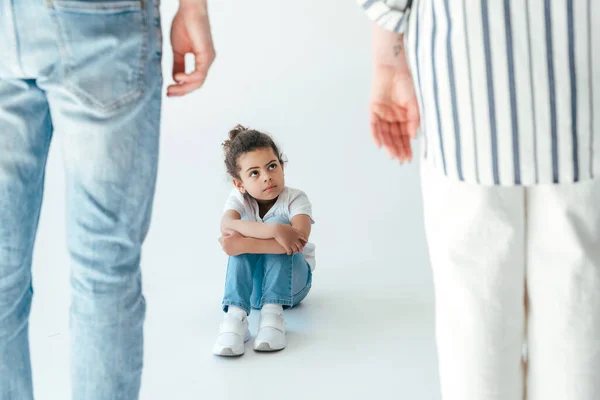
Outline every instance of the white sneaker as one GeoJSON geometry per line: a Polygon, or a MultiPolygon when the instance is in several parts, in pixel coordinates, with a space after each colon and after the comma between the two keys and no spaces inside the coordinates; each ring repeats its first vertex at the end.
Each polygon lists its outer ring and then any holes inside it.
{"type": "Polygon", "coordinates": [[[212,352],[216,355],[225,356],[239,356],[244,354],[245,348],[244,343],[250,340],[251,336],[248,327],[248,321],[245,316],[240,319],[240,317],[226,313],[223,322],[220,326],[219,333],[212,352]]]}
{"type": "Polygon", "coordinates": [[[283,315],[283,313],[277,312],[266,312],[262,311],[259,320],[259,329],[254,344],[254,350],[259,351],[275,351],[280,350],[286,347],[285,322],[283,315]]]}

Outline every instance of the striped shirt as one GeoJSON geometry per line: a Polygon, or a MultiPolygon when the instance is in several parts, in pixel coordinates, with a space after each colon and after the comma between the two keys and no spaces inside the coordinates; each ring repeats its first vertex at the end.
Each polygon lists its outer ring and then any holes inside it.
{"type": "Polygon", "coordinates": [[[424,159],[450,178],[472,183],[508,186],[566,183],[588,180],[600,175],[600,128],[598,119],[600,103],[600,0],[357,0],[370,18],[388,30],[405,34],[405,48],[419,103],[424,159]]]}

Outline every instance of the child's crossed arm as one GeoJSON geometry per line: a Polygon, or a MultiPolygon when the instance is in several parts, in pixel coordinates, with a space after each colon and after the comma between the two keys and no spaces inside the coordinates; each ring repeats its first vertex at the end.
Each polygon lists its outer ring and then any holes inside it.
{"type": "Polygon", "coordinates": [[[227,210],[222,218],[221,225],[222,236],[219,240],[224,250],[228,255],[251,254],[294,254],[302,251],[310,235],[311,221],[309,216],[301,214],[293,217],[290,225],[273,223],[266,223],[241,220],[240,214],[233,210],[227,210]]]}

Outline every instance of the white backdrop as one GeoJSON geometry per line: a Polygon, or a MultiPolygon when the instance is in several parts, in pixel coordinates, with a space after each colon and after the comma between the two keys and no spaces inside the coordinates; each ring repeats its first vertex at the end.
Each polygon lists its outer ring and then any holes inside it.
{"type": "MultiPolygon", "coordinates": [[[[164,100],[160,169],[153,221],[143,256],[144,287],[148,305],[142,399],[227,399],[255,393],[257,398],[318,399],[338,398],[351,399],[374,395],[384,398],[439,399],[433,333],[431,276],[423,230],[417,163],[402,167],[372,144],[367,124],[371,66],[370,51],[370,23],[354,1],[239,0],[209,2],[217,57],[204,88],[188,97],[164,100]],[[272,134],[289,160],[286,171],[287,185],[305,190],[313,203],[316,222],[311,239],[317,246],[317,262],[312,291],[304,305],[288,313],[289,347],[283,352],[267,356],[250,353],[238,360],[222,360],[209,354],[221,319],[220,307],[226,258],[217,242],[221,209],[232,186],[225,173],[221,145],[229,130],[238,122],[272,134]],[[266,374],[279,383],[269,388],[260,382],[266,374]]],[[[31,337],[37,399],[69,399],[68,340],[69,271],[65,240],[64,180],[59,146],[53,146],[48,167],[45,199],[34,261],[34,301],[31,325],[31,337]]],[[[164,62],[165,83],[170,83],[171,56],[168,31],[178,2],[171,0],[163,2],[164,62]]]]}

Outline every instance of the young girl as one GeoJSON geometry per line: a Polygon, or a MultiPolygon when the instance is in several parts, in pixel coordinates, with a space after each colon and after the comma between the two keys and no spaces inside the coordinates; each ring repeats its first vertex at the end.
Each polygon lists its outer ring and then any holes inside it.
{"type": "Polygon", "coordinates": [[[286,346],[285,325],[283,310],[299,304],[306,296],[311,288],[312,272],[315,267],[315,246],[308,242],[313,222],[311,205],[305,193],[285,186],[284,166],[281,153],[271,138],[266,134],[237,125],[229,134],[229,139],[223,144],[225,152],[225,164],[235,186],[226,204],[221,224],[222,236],[219,240],[225,252],[230,256],[227,268],[224,298],[222,304],[225,315],[213,350],[214,354],[224,356],[236,356],[244,354],[244,343],[251,338],[247,318],[252,308],[261,309],[258,331],[253,348],[258,351],[270,351],[281,350],[286,346]]]}

